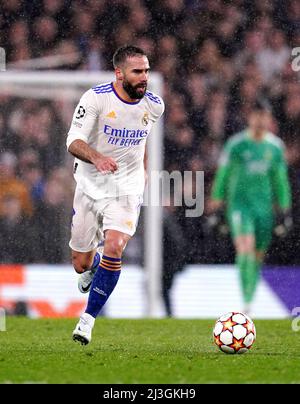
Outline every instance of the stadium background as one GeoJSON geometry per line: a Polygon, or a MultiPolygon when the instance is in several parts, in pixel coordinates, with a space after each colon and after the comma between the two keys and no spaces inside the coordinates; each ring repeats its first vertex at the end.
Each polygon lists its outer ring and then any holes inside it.
{"type": "MultiPolygon", "coordinates": [[[[68,1],[55,0],[33,1],[3,0],[0,9],[1,47],[6,50],[8,70],[24,70],[36,65],[33,59],[63,55],[60,65],[53,64],[53,59],[44,65],[44,69],[95,71],[112,69],[111,61],[114,50],[125,43],[133,43],[143,48],[149,56],[152,70],[160,72],[164,79],[163,95],[166,105],[164,124],[164,168],[169,171],[178,170],[205,171],[205,195],[208,196],[222,146],[229,136],[245,127],[247,115],[259,93],[269,99],[274,111],[272,130],[285,141],[293,194],[294,229],[285,241],[274,239],[267,258],[268,265],[285,265],[296,270],[300,262],[299,241],[299,167],[300,87],[299,74],[291,69],[291,49],[300,45],[300,4],[297,0],[279,1],[160,0],[68,1]]],[[[0,260],[1,264],[69,264],[68,240],[74,183],[71,177],[71,159],[65,151],[65,137],[70,121],[70,114],[74,106],[68,107],[58,100],[41,102],[30,98],[9,97],[0,94],[0,260]]],[[[185,218],[184,208],[172,207],[164,210],[164,245],[166,253],[164,269],[169,272],[179,271],[187,264],[233,264],[233,247],[228,237],[218,237],[209,230],[206,214],[199,218],[185,218]]],[[[126,264],[141,265],[143,257],[142,226],[128,247],[125,258],[126,264]]],[[[292,276],[297,279],[293,269],[292,276]]]]}

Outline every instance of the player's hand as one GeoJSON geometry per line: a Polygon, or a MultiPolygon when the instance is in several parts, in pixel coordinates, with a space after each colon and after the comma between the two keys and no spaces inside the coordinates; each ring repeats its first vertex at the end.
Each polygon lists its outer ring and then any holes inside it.
{"type": "Polygon", "coordinates": [[[278,237],[283,238],[287,236],[288,234],[292,229],[293,225],[293,221],[290,210],[286,210],[288,211],[281,211],[276,214],[276,218],[274,230],[274,234],[278,237]]]}
{"type": "Polygon", "coordinates": [[[102,156],[97,156],[93,161],[93,163],[98,171],[103,174],[114,173],[118,168],[118,166],[114,159],[110,157],[102,156]]]}
{"type": "Polygon", "coordinates": [[[208,215],[207,220],[207,224],[209,231],[218,233],[223,236],[227,235],[229,232],[228,226],[226,220],[225,214],[224,205],[223,201],[211,200],[208,202],[207,211],[208,215]]]}
{"type": "Polygon", "coordinates": [[[212,199],[208,201],[207,208],[206,210],[209,215],[214,213],[220,210],[223,206],[223,201],[219,200],[212,200],[212,199]]]}
{"type": "Polygon", "coordinates": [[[208,216],[207,221],[208,228],[213,232],[216,232],[222,236],[226,236],[229,232],[229,229],[226,220],[225,213],[223,208],[219,208],[219,209],[215,211],[215,212],[208,216]]]}

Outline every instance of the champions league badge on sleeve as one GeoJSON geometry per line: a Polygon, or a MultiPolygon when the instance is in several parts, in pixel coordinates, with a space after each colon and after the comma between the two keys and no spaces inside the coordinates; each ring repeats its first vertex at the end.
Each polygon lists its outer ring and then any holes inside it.
{"type": "Polygon", "coordinates": [[[79,106],[78,111],[77,109],[76,119],[81,119],[85,116],[86,112],[85,108],[83,106],[79,106]]]}

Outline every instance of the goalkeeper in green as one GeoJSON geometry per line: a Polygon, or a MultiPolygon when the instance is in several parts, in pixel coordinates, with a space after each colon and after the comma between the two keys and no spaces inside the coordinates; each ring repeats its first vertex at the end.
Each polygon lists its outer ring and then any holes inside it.
{"type": "Polygon", "coordinates": [[[271,113],[267,105],[257,102],[249,115],[247,128],[240,133],[235,135],[226,142],[215,177],[213,184],[209,210],[220,218],[224,211],[236,251],[236,264],[239,269],[245,307],[245,311],[249,312],[259,278],[259,274],[265,254],[270,244],[274,227],[283,234],[291,225],[290,209],[291,205],[291,196],[286,163],[284,155],[284,144],[278,137],[268,131],[270,125],[271,113]]]}

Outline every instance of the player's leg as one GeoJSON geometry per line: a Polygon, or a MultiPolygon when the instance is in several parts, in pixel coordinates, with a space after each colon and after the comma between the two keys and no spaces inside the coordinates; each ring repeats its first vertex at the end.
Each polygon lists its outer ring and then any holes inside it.
{"type": "Polygon", "coordinates": [[[93,277],[89,295],[87,307],[84,314],[81,317],[73,333],[73,339],[86,345],[91,341],[92,331],[96,318],[112,293],[118,282],[121,271],[121,261],[122,253],[131,236],[115,230],[106,230],[105,232],[104,251],[98,269],[93,277]]]}
{"type": "Polygon", "coordinates": [[[94,276],[86,309],[73,333],[73,338],[85,344],[89,343],[91,339],[91,332],[94,325],[95,319],[98,315],[116,286],[121,272],[121,263],[122,255],[127,243],[135,231],[138,218],[140,205],[138,206],[136,198],[129,198],[128,203],[116,199],[109,202],[103,210],[103,228],[105,232],[104,247],[104,251],[100,263],[99,268],[94,276]]]}
{"type": "Polygon", "coordinates": [[[255,250],[256,262],[256,276],[253,280],[253,293],[255,292],[260,276],[261,270],[264,260],[266,252],[271,242],[272,238],[273,220],[273,216],[268,212],[260,212],[260,214],[256,216],[255,225],[256,241],[255,250]]]}
{"type": "Polygon", "coordinates": [[[109,201],[103,210],[103,229],[105,233],[104,244],[104,252],[97,272],[94,277],[86,311],[90,315],[94,318],[96,318],[117,284],[121,271],[121,261],[123,252],[129,240],[135,232],[140,209],[139,198],[135,197],[124,197],[122,198],[115,198],[109,201]]]}
{"type": "Polygon", "coordinates": [[[101,218],[98,224],[99,228],[94,239],[93,244],[97,243],[97,248],[92,251],[85,253],[81,253],[76,251],[72,251],[72,262],[75,269],[80,275],[78,281],[78,288],[81,293],[88,293],[90,289],[94,275],[98,269],[102,255],[103,255],[104,243],[103,226],[101,218]]]}
{"type": "Polygon", "coordinates": [[[251,304],[253,300],[257,282],[257,264],[255,250],[255,235],[243,235],[239,236],[235,239],[236,253],[236,260],[238,267],[240,271],[240,278],[242,289],[245,308],[245,311],[249,312],[251,304]]]}
{"type": "MultiPolygon", "coordinates": [[[[71,254],[72,264],[75,270],[78,274],[82,274],[87,271],[91,269],[95,266],[94,263],[95,259],[96,249],[91,250],[93,251],[86,252],[82,252],[76,251],[71,249],[71,254]]],[[[98,265],[100,261],[99,256],[99,254],[96,259],[97,261],[98,259],[98,265]]]]}
{"type": "Polygon", "coordinates": [[[114,230],[106,230],[105,234],[104,251],[99,266],[99,268],[94,276],[86,310],[85,312],[94,318],[96,318],[105,304],[118,282],[121,271],[121,264],[122,254],[125,247],[130,238],[130,235],[114,230]]]}
{"type": "Polygon", "coordinates": [[[73,213],[71,231],[71,238],[69,244],[71,251],[72,263],[75,270],[80,275],[78,281],[78,288],[83,293],[87,293],[90,287],[94,274],[97,269],[100,262],[101,256],[100,250],[97,252],[102,233],[100,227],[101,227],[95,206],[95,201],[91,198],[84,194],[78,187],[75,192],[73,206],[73,213]]]}
{"type": "Polygon", "coordinates": [[[236,252],[236,264],[239,269],[241,286],[244,300],[245,310],[248,311],[254,296],[254,285],[256,281],[257,272],[256,255],[255,247],[256,245],[254,221],[248,214],[241,210],[235,210],[229,213],[229,221],[236,252]]]}
{"type": "Polygon", "coordinates": [[[89,252],[84,253],[72,250],[72,263],[75,270],[80,275],[78,279],[78,288],[81,293],[88,293],[90,289],[94,275],[98,269],[102,256],[101,247],[89,252]]]}

